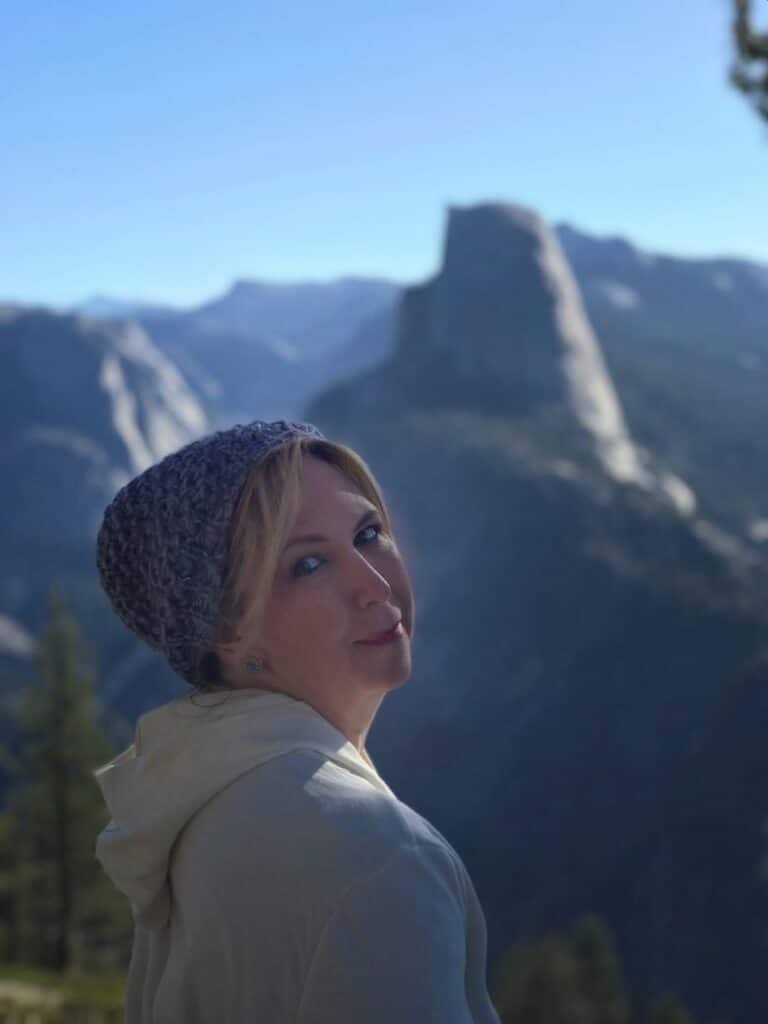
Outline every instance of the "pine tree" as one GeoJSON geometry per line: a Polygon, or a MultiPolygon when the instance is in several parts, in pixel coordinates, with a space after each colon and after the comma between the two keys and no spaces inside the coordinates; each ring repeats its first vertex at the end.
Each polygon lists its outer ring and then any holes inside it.
{"type": "Polygon", "coordinates": [[[95,954],[100,940],[120,946],[131,927],[130,915],[94,857],[97,833],[107,824],[108,815],[93,775],[93,769],[115,755],[112,743],[107,739],[99,722],[92,670],[82,651],[79,627],[56,588],[51,588],[48,599],[49,617],[37,644],[38,678],[22,686],[9,709],[15,725],[14,752],[5,757],[15,776],[0,821],[0,900],[6,924],[4,939],[6,959],[65,970],[79,961],[88,945],[95,954]]]}
{"type": "Polygon", "coordinates": [[[672,995],[666,995],[659,998],[655,1003],[652,1010],[649,1024],[694,1024],[693,1019],[689,1013],[676,997],[672,995]]]}
{"type": "Polygon", "coordinates": [[[733,85],[746,94],[761,117],[768,120],[768,32],[758,32],[751,23],[750,12],[750,0],[735,0],[735,15],[733,23],[733,37],[737,53],[737,57],[730,69],[730,79],[733,85]],[[757,74],[750,74],[751,69],[757,74]]]}
{"type": "MultiPolygon", "coordinates": [[[[588,914],[575,923],[569,933],[551,934],[541,939],[516,941],[502,956],[494,974],[492,1000],[503,1024],[625,1024],[641,1018],[632,1011],[624,986],[621,966],[608,928],[596,914],[588,914]]],[[[646,1024],[694,1024],[693,1019],[678,998],[669,994],[655,1000],[646,1024]]]]}
{"type": "Polygon", "coordinates": [[[629,1018],[629,1006],[625,992],[619,960],[608,929],[596,915],[589,915],[577,922],[572,931],[571,946],[578,963],[583,993],[592,1008],[592,1024],[626,1024],[629,1018]]]}
{"type": "Polygon", "coordinates": [[[567,940],[549,936],[539,940],[515,943],[504,955],[496,976],[492,998],[503,1024],[593,1024],[592,1009],[582,993],[578,965],[567,940]]]}

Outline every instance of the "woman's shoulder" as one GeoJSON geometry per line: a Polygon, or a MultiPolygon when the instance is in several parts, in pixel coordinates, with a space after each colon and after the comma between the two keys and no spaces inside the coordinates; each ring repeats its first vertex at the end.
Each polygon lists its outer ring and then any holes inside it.
{"type": "Polygon", "coordinates": [[[281,755],[242,774],[204,806],[187,828],[183,844],[203,866],[219,864],[224,860],[231,865],[240,858],[252,873],[273,877],[282,873],[293,885],[316,884],[331,891],[381,867],[402,849],[426,850],[439,845],[452,857],[456,853],[444,837],[411,807],[325,756],[321,751],[298,749],[281,755]]]}

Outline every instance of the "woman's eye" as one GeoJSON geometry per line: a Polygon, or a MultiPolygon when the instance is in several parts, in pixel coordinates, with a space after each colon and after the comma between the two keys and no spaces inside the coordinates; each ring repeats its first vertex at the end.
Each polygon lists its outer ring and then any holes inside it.
{"type": "Polygon", "coordinates": [[[312,574],[313,573],[301,571],[306,563],[312,560],[317,560],[315,556],[307,556],[296,563],[292,573],[294,577],[299,577],[312,574]]]}
{"type": "Polygon", "coordinates": [[[377,538],[379,536],[383,528],[381,524],[373,523],[363,529],[358,536],[363,533],[367,531],[372,529],[377,531],[376,534],[377,538]]]}
{"type": "MultiPolygon", "coordinates": [[[[316,556],[306,556],[295,563],[293,570],[293,577],[299,577],[309,575],[313,575],[314,571],[305,572],[301,571],[306,563],[313,560],[318,561],[324,561],[316,556]]],[[[375,537],[363,543],[371,543],[380,536],[383,527],[381,523],[372,523],[359,532],[358,537],[370,530],[376,530],[375,537]]]]}

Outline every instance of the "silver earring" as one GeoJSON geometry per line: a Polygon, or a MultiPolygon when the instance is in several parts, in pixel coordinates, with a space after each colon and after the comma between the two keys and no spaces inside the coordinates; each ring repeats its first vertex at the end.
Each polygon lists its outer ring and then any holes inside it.
{"type": "Polygon", "coordinates": [[[263,660],[256,658],[256,659],[248,657],[243,662],[243,667],[248,671],[259,671],[263,666],[263,660]]]}

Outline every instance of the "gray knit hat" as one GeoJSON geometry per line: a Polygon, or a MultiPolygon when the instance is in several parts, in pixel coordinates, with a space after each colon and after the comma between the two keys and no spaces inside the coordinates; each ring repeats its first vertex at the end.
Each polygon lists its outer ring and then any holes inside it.
{"type": "Polygon", "coordinates": [[[120,619],[152,648],[163,653],[173,669],[194,687],[205,686],[198,663],[212,643],[225,577],[229,523],[250,467],[270,450],[297,434],[326,439],[313,424],[282,420],[267,422],[258,420],[203,437],[164,457],[121,488],[105,511],[97,539],[97,565],[103,587],[120,619]]]}

